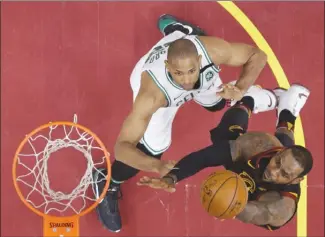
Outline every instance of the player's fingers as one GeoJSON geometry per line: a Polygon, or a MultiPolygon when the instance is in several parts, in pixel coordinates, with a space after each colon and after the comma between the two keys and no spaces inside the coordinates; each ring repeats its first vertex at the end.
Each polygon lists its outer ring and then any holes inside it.
{"type": "Polygon", "coordinates": [[[148,183],[144,183],[140,181],[138,181],[137,184],[139,186],[148,186],[148,183]]]}
{"type": "Polygon", "coordinates": [[[165,165],[167,169],[172,170],[177,163],[177,161],[167,161],[169,162],[165,164],[167,165],[165,165]]]}
{"type": "Polygon", "coordinates": [[[172,193],[176,191],[177,190],[173,187],[169,187],[165,190],[168,192],[172,193]]]}
{"type": "Polygon", "coordinates": [[[177,163],[177,161],[173,160],[168,161],[173,165],[176,165],[177,163]]]}
{"type": "Polygon", "coordinates": [[[147,176],[144,176],[139,179],[142,181],[149,181],[152,179],[147,176]]]}
{"type": "Polygon", "coordinates": [[[144,182],[138,181],[137,184],[139,186],[150,186],[150,183],[146,182],[144,182]]]}
{"type": "Polygon", "coordinates": [[[174,166],[177,162],[173,160],[170,160],[166,161],[166,166],[171,167],[169,166],[174,166]]]}
{"type": "Polygon", "coordinates": [[[155,189],[160,189],[169,187],[167,185],[162,183],[157,180],[153,179],[149,180],[151,181],[141,181],[137,182],[137,185],[140,186],[148,186],[155,189]]]}
{"type": "Polygon", "coordinates": [[[140,185],[145,185],[149,182],[151,182],[151,178],[150,178],[146,176],[145,176],[141,178],[140,179],[137,183],[140,185]]]}
{"type": "Polygon", "coordinates": [[[225,91],[223,90],[224,91],[216,92],[217,96],[223,97],[225,95],[225,91]]]}
{"type": "Polygon", "coordinates": [[[239,89],[235,87],[230,87],[225,90],[230,93],[235,93],[233,92],[238,93],[239,91],[239,89]]]}
{"type": "Polygon", "coordinates": [[[143,183],[145,182],[138,181],[137,184],[139,186],[147,186],[150,184],[148,183],[143,183]]]}
{"type": "Polygon", "coordinates": [[[230,84],[229,85],[228,83],[226,88],[233,91],[239,92],[240,91],[239,88],[234,85],[230,84]]]}
{"type": "Polygon", "coordinates": [[[230,84],[226,84],[225,87],[227,89],[232,89],[233,87],[234,86],[230,84]]]}
{"type": "Polygon", "coordinates": [[[153,182],[147,185],[149,186],[156,189],[168,189],[169,185],[164,182],[163,182],[159,180],[153,180],[153,182]]]}

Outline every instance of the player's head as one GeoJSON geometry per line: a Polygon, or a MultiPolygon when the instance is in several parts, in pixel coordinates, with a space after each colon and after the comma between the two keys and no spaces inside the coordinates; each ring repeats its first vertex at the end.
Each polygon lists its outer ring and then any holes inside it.
{"type": "Polygon", "coordinates": [[[193,89],[194,85],[198,81],[199,77],[201,61],[201,55],[199,55],[194,43],[187,39],[178,39],[170,44],[168,49],[167,56],[167,60],[165,61],[166,67],[168,71],[171,75],[173,80],[185,90],[189,90],[193,89]]]}
{"type": "Polygon", "coordinates": [[[274,156],[271,159],[263,174],[263,180],[269,182],[281,184],[294,184],[298,183],[303,180],[303,176],[305,176],[312,169],[313,163],[313,159],[311,153],[304,147],[298,145],[294,145],[283,150],[279,152],[274,156]]]}

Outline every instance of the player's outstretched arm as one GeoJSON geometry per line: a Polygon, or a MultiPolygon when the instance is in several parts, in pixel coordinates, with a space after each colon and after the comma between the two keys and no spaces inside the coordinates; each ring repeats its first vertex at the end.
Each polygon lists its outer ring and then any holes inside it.
{"type": "Polygon", "coordinates": [[[248,202],[245,208],[236,218],[246,223],[249,223],[257,225],[264,225],[281,226],[285,224],[294,214],[296,206],[295,200],[289,197],[283,196],[275,192],[267,192],[262,195],[259,201],[252,201],[248,202]]]}
{"type": "Polygon", "coordinates": [[[114,148],[115,152],[116,160],[120,161],[134,168],[149,172],[159,172],[161,167],[164,163],[145,154],[135,147],[143,136],[152,116],[159,108],[164,106],[166,102],[162,96],[156,90],[153,86],[150,76],[145,73],[143,73],[142,85],[136,99],[135,100],[131,111],[125,120],[114,148]]]}
{"type": "Polygon", "coordinates": [[[217,144],[209,146],[200,150],[190,153],[180,160],[178,162],[171,171],[162,178],[144,177],[139,180],[138,185],[147,186],[157,189],[163,189],[168,192],[176,192],[175,184],[187,178],[192,176],[206,168],[210,167],[214,167],[218,166],[225,165],[232,162],[232,158],[230,152],[228,152],[229,148],[229,145],[227,145],[227,142],[221,142],[217,144]]]}
{"type": "Polygon", "coordinates": [[[223,64],[225,65],[237,67],[242,66],[242,71],[239,78],[236,83],[236,87],[237,87],[241,90],[243,95],[247,91],[249,87],[253,85],[258,77],[265,66],[267,61],[267,55],[263,51],[256,47],[247,44],[241,43],[231,43],[227,42],[222,39],[215,37],[200,36],[200,39],[206,48],[211,59],[215,65],[219,65],[223,64]]]}

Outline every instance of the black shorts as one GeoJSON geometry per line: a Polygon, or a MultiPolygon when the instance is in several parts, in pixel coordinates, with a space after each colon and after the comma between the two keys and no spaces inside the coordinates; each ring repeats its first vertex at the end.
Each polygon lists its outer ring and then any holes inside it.
{"type": "Polygon", "coordinates": [[[217,144],[219,141],[226,140],[236,140],[241,134],[246,133],[248,126],[248,122],[249,118],[247,112],[244,110],[240,108],[233,108],[226,111],[217,127],[213,128],[215,129],[210,130],[210,137],[213,144],[217,144]]]}

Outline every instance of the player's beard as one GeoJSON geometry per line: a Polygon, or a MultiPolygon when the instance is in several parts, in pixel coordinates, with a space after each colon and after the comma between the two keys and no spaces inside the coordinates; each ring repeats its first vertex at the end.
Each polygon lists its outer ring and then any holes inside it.
{"type": "Polygon", "coordinates": [[[259,161],[259,166],[258,170],[256,174],[255,181],[258,183],[265,182],[269,182],[264,180],[264,173],[266,169],[268,164],[269,164],[270,158],[261,158],[260,163],[259,161]]]}

